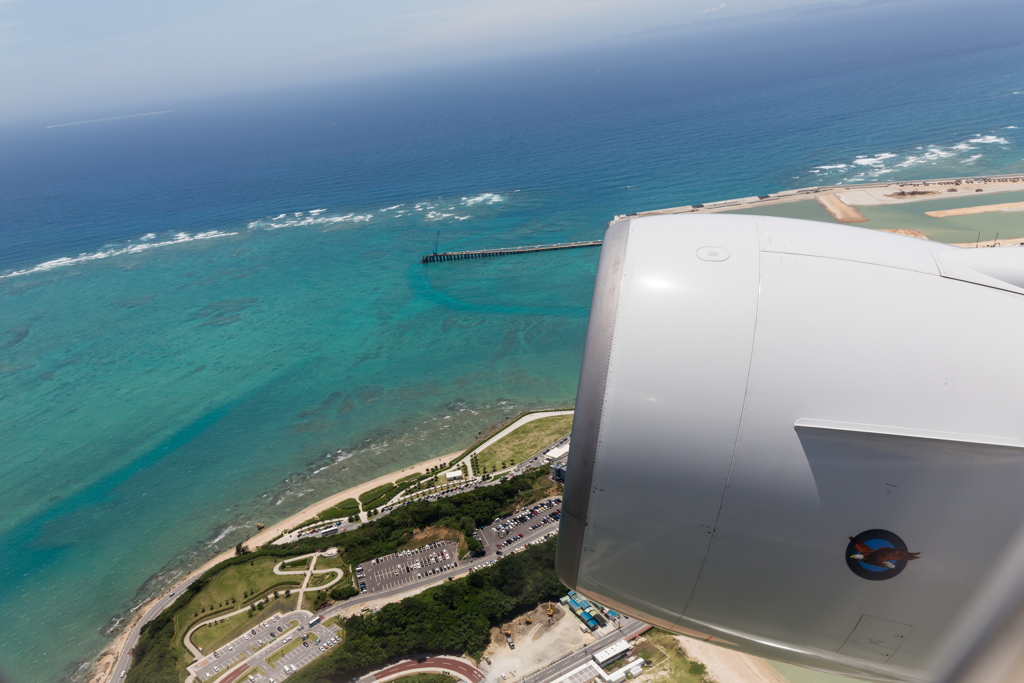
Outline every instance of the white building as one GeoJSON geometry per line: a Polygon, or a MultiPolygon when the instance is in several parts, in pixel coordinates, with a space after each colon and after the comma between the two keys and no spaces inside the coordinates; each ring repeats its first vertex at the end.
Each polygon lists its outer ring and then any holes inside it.
{"type": "Polygon", "coordinates": [[[630,647],[629,643],[625,640],[619,640],[608,647],[594,654],[593,659],[597,666],[604,667],[623,656],[629,651],[630,647]]]}
{"type": "Polygon", "coordinates": [[[456,469],[445,473],[446,480],[449,482],[463,478],[463,474],[460,469],[456,469]]]}

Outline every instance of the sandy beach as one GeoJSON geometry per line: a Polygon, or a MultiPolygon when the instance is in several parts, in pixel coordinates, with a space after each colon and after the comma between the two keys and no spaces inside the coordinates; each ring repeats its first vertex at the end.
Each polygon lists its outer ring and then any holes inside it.
{"type": "MultiPolygon", "coordinates": [[[[290,529],[349,498],[357,498],[361,494],[383,484],[408,475],[423,473],[433,467],[460,455],[464,451],[456,451],[387,474],[319,500],[287,518],[265,528],[244,543],[252,550],[270,542],[290,529]]],[[[154,598],[136,609],[132,619],[126,624],[123,631],[108,648],[98,656],[86,679],[86,683],[97,683],[108,680],[134,626],[152,607],[159,598],[154,598]]],[[[169,591],[176,591],[178,587],[207,571],[217,564],[235,555],[233,548],[222,552],[174,584],[169,591]]]]}
{"type": "MultiPolygon", "coordinates": [[[[420,474],[441,463],[446,462],[459,455],[463,452],[457,451],[390,473],[322,499],[285,519],[265,528],[244,543],[251,549],[255,549],[270,542],[290,529],[349,498],[357,498],[361,494],[383,484],[411,474],[420,474]]],[[[224,560],[234,556],[234,548],[221,553],[190,574],[184,581],[201,574],[224,560]]]]}

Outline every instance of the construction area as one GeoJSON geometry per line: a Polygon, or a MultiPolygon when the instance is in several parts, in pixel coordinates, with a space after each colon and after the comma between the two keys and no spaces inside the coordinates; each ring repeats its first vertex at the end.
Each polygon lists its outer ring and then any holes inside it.
{"type": "Polygon", "coordinates": [[[503,674],[511,679],[539,669],[569,653],[588,646],[596,640],[595,635],[581,630],[579,621],[556,601],[550,604],[551,616],[548,615],[549,603],[543,603],[534,610],[491,631],[491,641],[484,653],[484,657],[478,667],[494,679],[501,680],[503,674]],[[514,648],[509,645],[510,638],[514,648]]]}

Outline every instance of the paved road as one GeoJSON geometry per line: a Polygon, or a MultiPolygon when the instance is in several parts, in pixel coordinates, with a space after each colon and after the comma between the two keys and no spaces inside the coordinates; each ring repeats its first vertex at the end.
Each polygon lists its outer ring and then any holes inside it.
{"type": "Polygon", "coordinates": [[[367,676],[360,679],[365,683],[372,681],[383,682],[399,676],[406,675],[417,672],[449,672],[470,683],[482,683],[486,677],[484,673],[464,660],[453,657],[424,657],[403,662],[367,676]]]}
{"type": "MultiPolygon", "coordinates": [[[[322,613],[324,620],[355,607],[371,602],[375,602],[423,587],[428,587],[446,581],[450,578],[458,578],[466,575],[475,568],[485,566],[501,559],[497,554],[496,541],[498,537],[493,531],[493,524],[482,531],[485,553],[483,557],[460,560],[456,568],[393,588],[372,593],[365,593],[334,605],[322,613]]],[[[539,521],[547,512],[534,518],[535,522],[517,527],[516,534],[523,533],[524,539],[500,551],[506,556],[527,543],[537,541],[547,534],[557,532],[558,525],[553,523],[541,526],[538,530],[529,530],[529,526],[539,521]]],[[[363,563],[364,570],[368,568],[369,563],[363,563]]],[[[537,501],[532,507],[544,501],[537,501]]],[[[560,508],[556,505],[552,510],[560,508]]]]}
{"type": "Polygon", "coordinates": [[[154,619],[177,599],[197,577],[195,577],[177,586],[170,592],[159,598],[133,627],[129,633],[127,641],[121,650],[109,681],[120,682],[130,666],[131,660],[130,653],[137,644],[141,628],[154,619]]]}
{"type": "Polygon", "coordinates": [[[517,683],[548,683],[568,673],[592,658],[593,654],[621,639],[629,639],[650,627],[646,623],[627,617],[619,617],[620,628],[614,629],[602,636],[592,644],[553,663],[546,668],[521,678],[517,683]]]}

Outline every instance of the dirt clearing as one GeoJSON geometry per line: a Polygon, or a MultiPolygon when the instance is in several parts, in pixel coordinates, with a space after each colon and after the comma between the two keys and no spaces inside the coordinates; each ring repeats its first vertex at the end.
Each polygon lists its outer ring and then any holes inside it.
{"type": "Polygon", "coordinates": [[[510,680],[516,680],[568,654],[593,643],[596,639],[592,634],[581,632],[579,620],[572,616],[559,603],[552,603],[553,616],[549,620],[546,602],[528,614],[491,631],[491,642],[484,654],[491,659],[489,665],[486,658],[480,662],[479,668],[493,678],[498,680],[503,672],[510,680]],[[509,649],[503,630],[511,630],[515,649],[509,649]],[[533,624],[525,623],[528,617],[533,624]]]}

